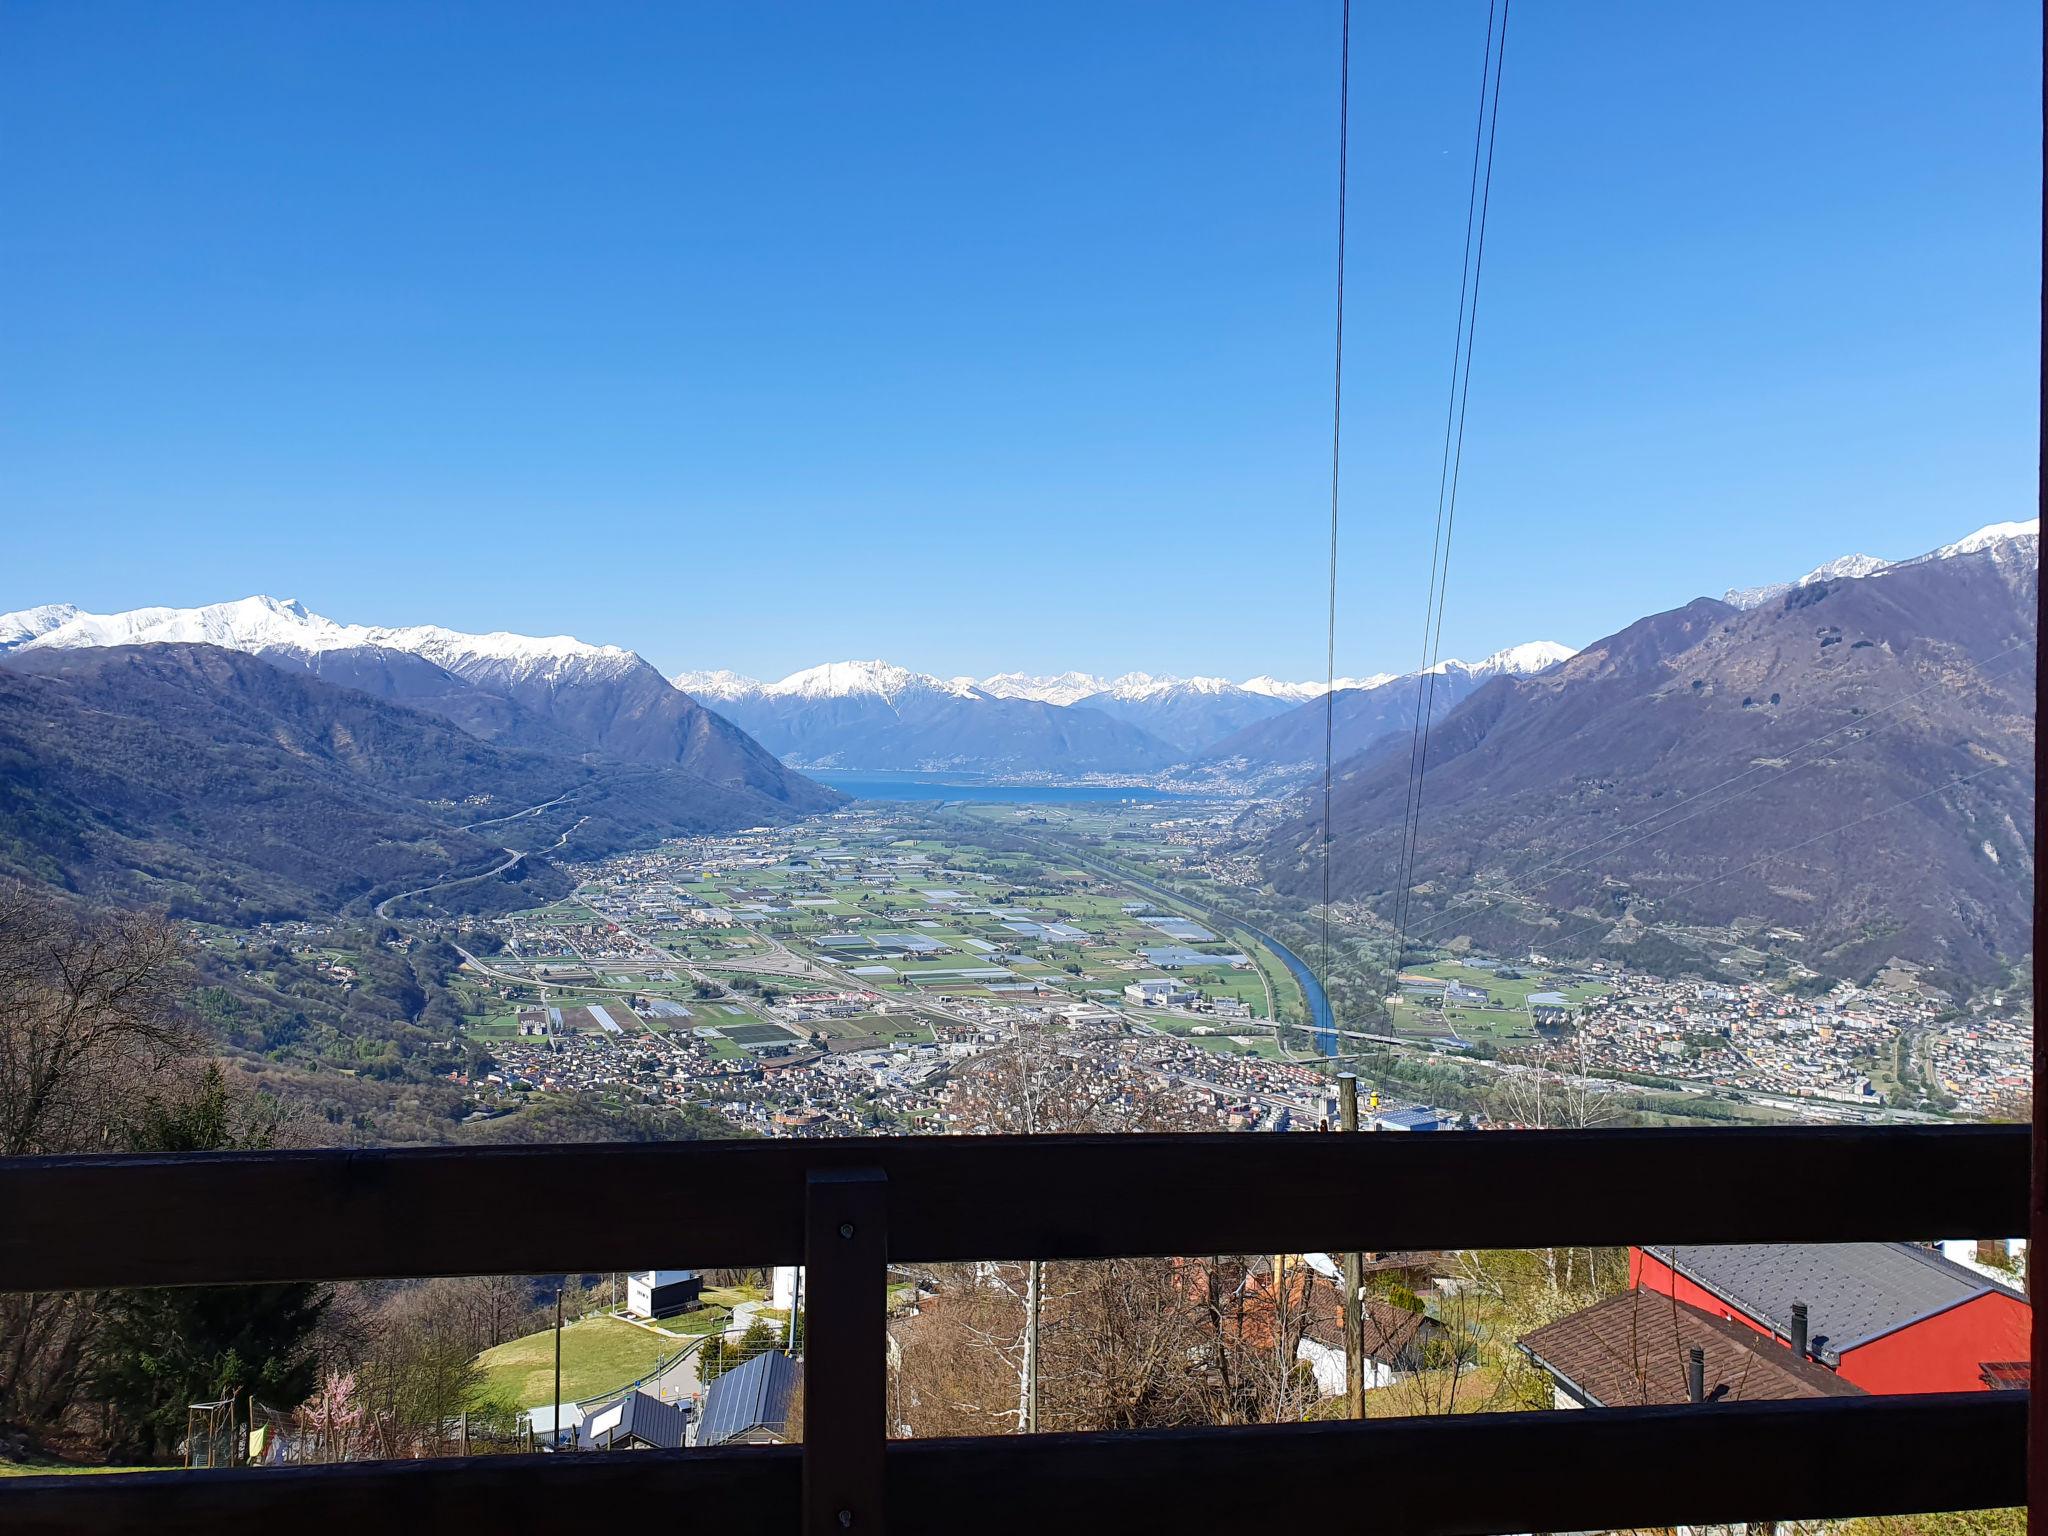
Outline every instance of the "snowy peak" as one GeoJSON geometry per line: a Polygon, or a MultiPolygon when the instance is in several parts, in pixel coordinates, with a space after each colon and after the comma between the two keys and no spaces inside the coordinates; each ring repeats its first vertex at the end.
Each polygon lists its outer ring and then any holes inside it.
{"type": "Polygon", "coordinates": [[[1238,685],[1224,678],[1200,676],[1184,678],[1169,675],[1157,676],[1141,672],[1130,672],[1115,679],[1102,691],[1117,699],[1127,701],[1153,699],[1174,695],[1187,696],[1216,696],[1246,692],[1238,685]]]}
{"type": "Polygon", "coordinates": [[[569,636],[533,637],[501,631],[474,635],[427,625],[392,629],[374,628],[361,631],[367,638],[360,642],[415,653],[459,676],[473,679],[486,675],[523,681],[531,679],[556,680],[567,676],[612,675],[644,664],[635,652],[619,647],[588,644],[569,636]]]}
{"type": "Polygon", "coordinates": [[[49,604],[0,615],[0,651],[14,649],[59,627],[77,615],[79,611],[74,604],[49,604]]]}
{"type": "Polygon", "coordinates": [[[1915,558],[1901,563],[1909,565],[1990,550],[1997,552],[2022,540],[2035,540],[2037,553],[2040,524],[2037,518],[2021,521],[2009,521],[1987,525],[1957,541],[1915,558]]]}
{"type": "Polygon", "coordinates": [[[622,671],[641,662],[633,652],[612,646],[596,646],[565,636],[539,638],[502,632],[474,636],[431,625],[398,628],[346,625],[310,612],[301,602],[258,595],[231,602],[191,608],[149,607],[108,615],[89,614],[63,604],[0,617],[0,638],[35,629],[23,639],[0,639],[8,648],[73,648],[139,644],[200,643],[256,654],[286,653],[301,659],[336,650],[372,647],[416,654],[458,675],[472,676],[483,670],[520,678],[559,675],[568,670],[622,671]],[[42,619],[62,613],[60,622],[46,624],[42,619]]]}
{"type": "Polygon", "coordinates": [[[1103,691],[1108,685],[1104,680],[1094,675],[1077,671],[1069,671],[1052,676],[1036,676],[1018,672],[1002,673],[978,680],[963,678],[954,681],[969,684],[996,698],[1016,698],[1064,706],[1103,691]]]}
{"type": "Polygon", "coordinates": [[[934,692],[962,698],[982,696],[974,684],[961,680],[946,680],[915,672],[880,660],[833,662],[796,672],[761,689],[764,696],[810,700],[870,696],[892,702],[911,693],[934,692]]]}
{"type": "Polygon", "coordinates": [[[727,701],[759,693],[763,685],[758,680],[724,668],[681,672],[671,679],[673,686],[703,701],[727,701]]]}
{"type": "Polygon", "coordinates": [[[1846,555],[1817,567],[1794,582],[1780,582],[1750,588],[1730,589],[1722,599],[1740,609],[1756,608],[1794,590],[1827,580],[1867,578],[1895,568],[1914,566],[1932,561],[1990,551],[1995,559],[2005,559],[2009,554],[2038,558],[2039,519],[1992,523],[1954,542],[1911,558],[1893,562],[1862,554],[1846,555]]]}
{"type": "Polygon", "coordinates": [[[1491,654],[1469,668],[1474,672],[1483,675],[1529,675],[1544,671],[1576,655],[1574,648],[1552,641],[1532,641],[1509,647],[1491,654]]]}
{"type": "Polygon", "coordinates": [[[1732,589],[1724,594],[1723,600],[1738,608],[1747,609],[1758,607],[1792,590],[1828,580],[1860,578],[1876,574],[1890,567],[1891,562],[1863,554],[1849,554],[1825,563],[1808,572],[1795,582],[1779,582],[1751,588],[1732,589]]]}

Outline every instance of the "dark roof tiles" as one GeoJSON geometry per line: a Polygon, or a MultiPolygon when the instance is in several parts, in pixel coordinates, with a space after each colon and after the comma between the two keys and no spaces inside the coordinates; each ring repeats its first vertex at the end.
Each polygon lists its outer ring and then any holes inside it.
{"type": "Polygon", "coordinates": [[[1691,1346],[1703,1349],[1707,1402],[1765,1401],[1862,1394],[1859,1388],[1750,1329],[1657,1293],[1631,1290],[1531,1332],[1520,1340],[1521,1348],[1576,1395],[1598,1407],[1687,1403],[1686,1364],[1691,1346]]]}

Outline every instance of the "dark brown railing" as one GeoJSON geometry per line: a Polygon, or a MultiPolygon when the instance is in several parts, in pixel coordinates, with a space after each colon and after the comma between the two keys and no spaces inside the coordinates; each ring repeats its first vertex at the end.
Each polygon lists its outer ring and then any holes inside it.
{"type": "Polygon", "coordinates": [[[701,1268],[803,1262],[809,1266],[803,1445],[0,1481],[0,1531],[345,1532],[599,1529],[648,1518],[711,1530],[1090,1533],[1332,1522],[1429,1533],[1486,1533],[1819,1518],[2023,1504],[2026,1394],[2007,1392],[890,1443],[885,1437],[885,1267],[889,1262],[1275,1252],[2000,1237],[2028,1230],[2029,1132],[2022,1126],[1280,1136],[972,1137],[0,1160],[0,1290],[634,1269],[682,1254],[701,1268]]]}

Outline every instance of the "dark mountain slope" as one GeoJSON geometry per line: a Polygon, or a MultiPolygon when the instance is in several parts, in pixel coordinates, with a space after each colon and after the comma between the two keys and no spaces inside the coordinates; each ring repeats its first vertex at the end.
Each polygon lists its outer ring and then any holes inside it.
{"type": "Polygon", "coordinates": [[[188,915],[240,918],[330,912],[450,877],[468,877],[506,865],[501,875],[465,886],[451,900],[468,908],[554,895],[567,881],[542,857],[508,858],[507,847],[591,855],[670,832],[725,830],[763,820],[764,798],[710,784],[679,769],[588,761],[483,743],[444,720],[236,652],[197,644],[18,652],[0,666],[0,869],[111,900],[163,902],[188,915]],[[549,801],[561,802],[543,815],[487,825],[499,817],[549,801]]]}
{"type": "MultiPolygon", "coordinates": [[[[1626,954],[1645,926],[1783,928],[1786,946],[1831,974],[1865,975],[1893,954],[1986,981],[2030,947],[2037,558],[2032,540],[1856,579],[1815,583],[1747,613],[1708,599],[1636,623],[1546,674],[1489,683],[1432,732],[1409,931],[1440,943],[1462,933],[1488,948],[1626,954]]],[[[1408,763],[1404,741],[1347,763],[1333,804],[1335,890],[1392,916],[1408,763]]],[[[1320,888],[1312,825],[1304,820],[1278,832],[1263,851],[1269,878],[1304,897],[1320,888]]]]}
{"type": "Polygon", "coordinates": [[[324,679],[443,716],[484,741],[557,753],[591,753],[626,762],[681,768],[712,785],[761,797],[766,804],[758,819],[773,820],[829,809],[843,798],[786,768],[759,743],[673,686],[652,666],[631,653],[552,659],[547,665],[515,664],[498,657],[457,653],[444,665],[417,654],[379,645],[315,651],[271,647],[258,653],[278,666],[303,668],[324,679]]]}

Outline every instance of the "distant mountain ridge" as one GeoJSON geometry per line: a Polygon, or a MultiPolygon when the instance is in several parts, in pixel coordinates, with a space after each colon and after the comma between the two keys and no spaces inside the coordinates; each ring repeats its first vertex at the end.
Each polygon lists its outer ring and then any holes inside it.
{"type": "Polygon", "coordinates": [[[359,910],[414,889],[445,910],[490,910],[548,899],[571,888],[549,855],[586,858],[682,833],[724,831],[756,823],[765,803],[753,792],[710,784],[687,769],[486,743],[447,719],[236,650],[181,641],[139,645],[46,647],[0,657],[0,871],[109,901],[165,904],[177,915],[241,922],[359,910]]]}
{"type": "Polygon", "coordinates": [[[829,807],[840,797],[790,772],[740,730],[675,688],[634,651],[560,636],[534,637],[502,632],[474,636],[437,626],[377,627],[337,623],[291,601],[259,596],[195,608],[147,608],[103,616],[60,604],[0,616],[0,656],[136,645],[203,644],[238,651],[445,717],[481,739],[502,745],[683,768],[711,785],[753,799],[756,821],[779,820],[829,807]]]}
{"type": "Polygon", "coordinates": [[[726,674],[685,674],[676,685],[696,688],[723,714],[789,763],[808,768],[1044,774],[1140,774],[1158,771],[1176,760],[1176,750],[1143,730],[1094,709],[989,693],[969,679],[944,679],[873,660],[824,663],[768,685],[726,674]]]}
{"type": "Polygon", "coordinates": [[[1756,608],[1792,590],[1828,580],[1869,576],[1885,570],[1987,550],[1997,551],[2029,536],[2039,538],[2039,519],[1996,523],[1986,526],[1954,542],[1909,559],[1893,562],[1862,554],[1850,554],[1822,564],[1793,582],[1781,582],[1726,591],[1722,600],[1740,609],[1756,608]]]}
{"type": "MultiPolygon", "coordinates": [[[[1240,683],[1217,677],[1175,677],[1133,672],[1108,680],[1078,670],[1048,677],[1006,672],[982,679],[921,674],[881,660],[827,663],[766,683],[725,670],[678,673],[673,683],[733,720],[794,765],[820,769],[967,770],[993,773],[1155,775],[1207,754],[1207,749],[1262,722],[1285,718],[1326,691],[1320,682],[1289,683],[1264,675],[1240,683]]],[[[1567,648],[1541,642],[1504,652],[1477,666],[1497,669],[1501,657],[1570,654],[1567,648]]],[[[1392,681],[1390,673],[1337,680],[1339,692],[1378,688],[1392,681]]],[[[1447,661],[1445,671],[1455,673],[1467,664],[1447,661]]]]}
{"type": "Polygon", "coordinates": [[[1426,709],[1430,721],[1438,720],[1495,677],[1534,675],[1570,659],[1574,650],[1557,642],[1530,642],[1497,652],[1474,664],[1447,659],[1425,673],[1385,677],[1300,704],[1287,712],[1246,727],[1209,746],[1188,768],[1192,776],[1221,773],[1275,784],[1322,767],[1327,730],[1334,758],[1341,760],[1368,749],[1390,736],[1412,732],[1426,709]]]}

